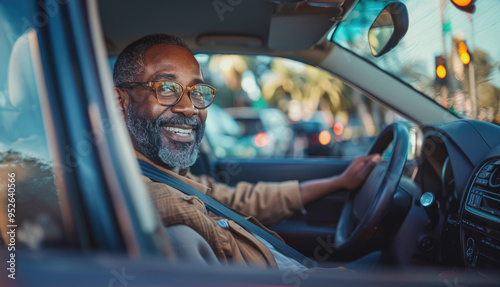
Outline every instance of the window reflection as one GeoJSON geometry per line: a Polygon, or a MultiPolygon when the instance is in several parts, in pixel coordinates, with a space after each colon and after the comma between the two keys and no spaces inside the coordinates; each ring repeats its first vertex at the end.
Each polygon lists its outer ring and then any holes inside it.
{"type": "Polygon", "coordinates": [[[29,16],[25,1],[10,1],[10,3],[0,3],[0,62],[0,208],[0,244],[12,245],[12,238],[7,231],[15,234],[15,249],[24,248],[38,249],[47,246],[60,246],[66,243],[56,182],[54,176],[53,164],[49,152],[34,72],[31,50],[39,47],[32,47],[28,36],[36,36],[34,30],[22,30],[30,28],[22,24],[21,18],[29,16]]]}

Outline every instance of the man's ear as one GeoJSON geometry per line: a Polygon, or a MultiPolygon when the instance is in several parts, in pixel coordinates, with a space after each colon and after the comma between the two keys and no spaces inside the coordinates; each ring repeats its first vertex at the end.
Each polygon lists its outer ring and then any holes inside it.
{"type": "Polygon", "coordinates": [[[115,95],[117,97],[118,103],[119,108],[122,112],[123,117],[126,118],[128,109],[130,102],[130,97],[128,93],[127,93],[122,89],[118,87],[114,87],[115,95]]]}

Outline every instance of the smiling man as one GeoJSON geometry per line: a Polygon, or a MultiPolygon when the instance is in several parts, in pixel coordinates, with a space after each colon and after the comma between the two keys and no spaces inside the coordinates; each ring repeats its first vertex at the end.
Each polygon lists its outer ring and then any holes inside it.
{"type": "Polygon", "coordinates": [[[174,38],[172,44],[163,43],[151,46],[151,42],[146,41],[135,49],[126,49],[117,61],[114,80],[119,95],[120,102],[132,140],[135,149],[157,164],[169,168],[179,168],[184,169],[192,165],[196,160],[200,144],[204,134],[204,123],[207,116],[205,99],[202,93],[210,93],[210,99],[215,90],[204,84],[198,64],[196,60],[180,40],[174,38]],[[189,93],[190,97],[179,97],[185,91],[189,93]],[[134,61],[138,57],[143,57],[143,61],[134,61]],[[133,61],[121,61],[124,57],[133,61]],[[190,98],[198,99],[192,104],[190,98]],[[130,98],[127,90],[134,96],[130,98]],[[151,92],[156,93],[151,97],[151,92]]]}
{"type": "MultiPolygon", "coordinates": [[[[261,225],[259,221],[268,226],[303,210],[303,205],[321,197],[339,190],[354,190],[360,187],[376,164],[381,160],[379,154],[356,158],[341,175],[300,183],[293,181],[278,183],[262,183],[252,184],[245,182],[240,183],[233,188],[216,182],[211,178],[204,176],[197,177],[188,172],[188,168],[195,163],[203,136],[208,107],[217,93],[216,89],[204,83],[199,64],[184,42],[180,38],[165,34],[157,34],[144,37],[127,46],[117,59],[113,76],[117,98],[132,140],[138,159],[151,164],[162,172],[179,180],[239,212],[252,216],[247,219],[277,237],[278,236],[261,225]]],[[[204,203],[196,197],[185,195],[182,191],[144,176],[150,193],[165,226],[186,225],[204,238],[220,262],[272,267],[282,270],[290,269],[300,270],[306,268],[297,261],[282,254],[264,239],[244,229],[233,221],[208,212],[204,203]]]]}

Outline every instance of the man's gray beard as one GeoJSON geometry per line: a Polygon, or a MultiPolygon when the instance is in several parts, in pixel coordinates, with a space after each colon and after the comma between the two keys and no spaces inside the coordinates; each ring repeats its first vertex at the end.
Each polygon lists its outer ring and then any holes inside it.
{"type": "Polygon", "coordinates": [[[176,116],[169,118],[158,118],[149,121],[143,117],[135,113],[134,109],[129,107],[126,123],[129,130],[136,142],[138,148],[141,153],[153,162],[159,165],[169,168],[179,168],[184,169],[193,165],[197,159],[202,138],[204,134],[204,125],[194,117],[188,118],[180,116],[176,116]],[[193,131],[197,131],[194,141],[188,143],[175,141],[170,139],[169,142],[174,145],[175,150],[172,150],[162,142],[162,127],[167,124],[172,125],[188,125],[193,127],[193,131]]]}

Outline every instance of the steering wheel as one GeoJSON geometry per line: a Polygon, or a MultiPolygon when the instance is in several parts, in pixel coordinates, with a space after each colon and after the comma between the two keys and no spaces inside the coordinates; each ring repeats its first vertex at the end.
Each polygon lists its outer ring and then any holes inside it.
{"type": "Polygon", "coordinates": [[[335,240],[335,251],[343,254],[358,255],[367,246],[371,243],[373,238],[382,231],[380,224],[385,214],[396,191],[403,172],[407,157],[409,148],[409,137],[407,127],[402,123],[395,123],[386,127],[380,134],[370,150],[368,154],[378,153],[382,154],[393,141],[393,149],[391,157],[389,161],[378,164],[373,170],[362,187],[358,192],[351,192],[343,208],[336,231],[335,240]]]}

